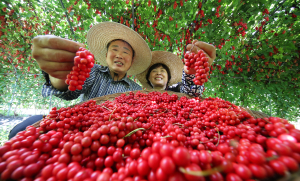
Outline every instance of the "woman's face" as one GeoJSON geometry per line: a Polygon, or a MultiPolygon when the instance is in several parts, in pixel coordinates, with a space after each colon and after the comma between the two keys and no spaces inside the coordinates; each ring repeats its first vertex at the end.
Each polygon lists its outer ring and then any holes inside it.
{"type": "Polygon", "coordinates": [[[162,66],[158,66],[160,67],[157,67],[153,69],[152,70],[149,75],[149,80],[153,87],[154,88],[160,88],[165,89],[167,85],[168,79],[168,74],[166,70],[166,68],[165,70],[162,66]]]}

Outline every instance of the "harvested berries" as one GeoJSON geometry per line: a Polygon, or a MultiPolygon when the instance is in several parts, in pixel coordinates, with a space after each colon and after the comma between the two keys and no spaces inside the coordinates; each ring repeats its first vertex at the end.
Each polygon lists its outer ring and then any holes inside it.
{"type": "Polygon", "coordinates": [[[82,89],[82,85],[84,85],[84,81],[90,76],[89,73],[91,72],[91,68],[93,67],[95,62],[94,59],[94,55],[91,53],[86,49],[82,47],[80,47],[78,51],[77,50],[76,55],[74,59],[74,65],[71,72],[67,75],[67,78],[65,82],[68,86],[69,84],[68,89],[71,91],[80,90],[82,89]]]}
{"type": "Polygon", "coordinates": [[[61,180],[84,181],[146,180],[153,181],[160,180],[205,181],[256,180],[269,181],[284,179],[288,176],[294,178],[299,174],[300,152],[300,132],[288,120],[276,117],[255,118],[242,108],[219,98],[211,98],[201,99],[197,97],[192,99],[185,97],[179,98],[177,94],[170,95],[166,92],[151,92],[147,94],[138,91],[120,95],[112,101],[107,100],[98,105],[94,99],[72,107],[52,108],[49,115],[41,121],[38,128],[29,126],[0,147],[0,180],[61,180]]]}
{"type": "Polygon", "coordinates": [[[199,50],[197,54],[193,53],[185,53],[184,57],[185,59],[185,66],[186,64],[188,71],[191,67],[192,68],[196,70],[195,78],[193,80],[193,82],[197,85],[202,85],[206,82],[208,81],[208,77],[210,69],[209,67],[208,58],[205,53],[201,50],[199,50]]]}

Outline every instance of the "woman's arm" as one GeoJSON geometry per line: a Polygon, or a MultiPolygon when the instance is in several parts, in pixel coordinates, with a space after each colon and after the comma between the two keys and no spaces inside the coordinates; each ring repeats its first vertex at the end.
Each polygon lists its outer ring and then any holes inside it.
{"type": "Polygon", "coordinates": [[[183,72],[182,77],[182,82],[178,82],[177,84],[174,84],[168,87],[167,90],[167,91],[171,91],[184,93],[191,96],[196,97],[202,96],[204,88],[204,85],[201,86],[197,85],[194,84],[193,80],[195,76],[194,74],[186,74],[184,70],[183,72]]]}
{"type": "MultiPolygon", "coordinates": [[[[198,97],[203,95],[204,87],[204,85],[195,85],[193,81],[193,80],[195,77],[196,70],[195,69],[191,69],[187,70],[187,66],[184,66],[184,69],[182,77],[182,83],[183,83],[180,90],[182,91],[179,91],[195,97],[198,97]]],[[[216,57],[216,50],[214,46],[210,44],[196,40],[195,40],[191,43],[193,44],[188,44],[186,48],[187,48],[187,52],[191,52],[198,53],[199,50],[203,50],[206,55],[208,58],[209,66],[211,65],[216,57]]]]}
{"type": "Polygon", "coordinates": [[[195,85],[193,81],[194,77],[195,79],[195,74],[186,74],[184,70],[182,76],[182,84],[180,88],[180,92],[183,93],[187,94],[194,97],[201,97],[203,94],[204,89],[204,85],[195,85]]]}

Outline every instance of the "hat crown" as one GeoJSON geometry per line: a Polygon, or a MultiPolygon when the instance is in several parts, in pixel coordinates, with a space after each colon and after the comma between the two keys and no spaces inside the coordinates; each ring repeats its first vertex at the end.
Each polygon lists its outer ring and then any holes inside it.
{"type": "Polygon", "coordinates": [[[181,82],[182,74],[182,73],[184,66],[180,58],[174,54],[170,52],[164,51],[151,51],[152,57],[150,65],[145,71],[137,75],[136,76],[139,81],[140,81],[144,88],[151,89],[153,88],[148,84],[148,82],[146,76],[148,72],[150,67],[155,64],[160,63],[164,64],[165,65],[169,68],[171,74],[171,78],[168,85],[169,86],[176,83],[181,82]]]}
{"type": "Polygon", "coordinates": [[[120,39],[125,41],[132,47],[135,52],[134,59],[132,64],[130,68],[127,72],[128,75],[135,75],[140,73],[147,69],[150,64],[151,60],[151,51],[148,45],[145,41],[139,34],[128,27],[122,24],[114,22],[102,22],[95,25],[88,31],[87,36],[87,42],[91,53],[94,54],[95,59],[101,63],[102,65],[107,66],[106,58],[107,50],[107,44],[114,40],[120,39]]]}

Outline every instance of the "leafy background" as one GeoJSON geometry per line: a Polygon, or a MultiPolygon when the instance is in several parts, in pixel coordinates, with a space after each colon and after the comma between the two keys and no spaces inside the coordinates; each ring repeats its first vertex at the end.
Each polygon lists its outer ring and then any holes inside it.
{"type": "Polygon", "coordinates": [[[300,16],[299,3],[295,0],[215,0],[211,1],[203,0],[116,0],[112,1],[106,0],[22,0],[0,1],[0,20],[1,24],[0,33],[0,106],[2,113],[7,115],[22,108],[48,109],[55,106],[61,107],[77,103],[79,99],[69,102],[53,97],[42,98],[41,93],[41,88],[44,81],[41,71],[31,55],[32,38],[36,36],[50,34],[74,40],[86,44],[86,35],[89,28],[99,22],[112,21],[121,23],[132,28],[142,36],[152,50],[163,50],[170,51],[182,57],[186,44],[195,39],[210,43],[216,46],[217,56],[212,67],[209,82],[206,83],[205,97],[219,97],[241,106],[264,112],[271,116],[277,116],[293,121],[300,118],[300,71],[299,67],[300,41],[300,16]]]}

